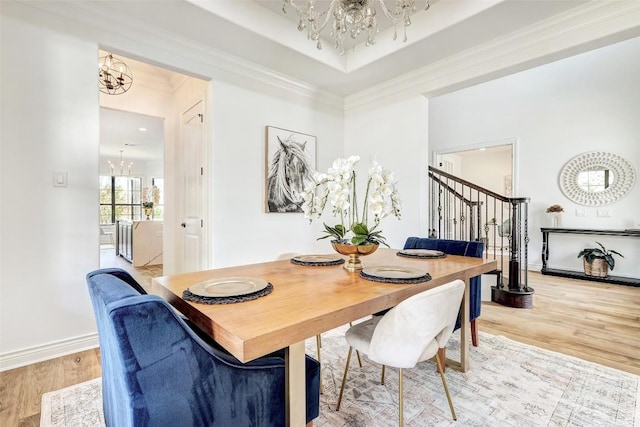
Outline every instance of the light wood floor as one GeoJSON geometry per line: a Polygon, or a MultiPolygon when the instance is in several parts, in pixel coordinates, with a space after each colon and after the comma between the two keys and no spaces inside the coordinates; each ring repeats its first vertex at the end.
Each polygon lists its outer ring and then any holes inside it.
{"type": "MultiPolygon", "coordinates": [[[[515,340],[560,352],[640,375],[640,288],[617,285],[605,285],[600,283],[543,276],[538,273],[529,273],[529,285],[535,289],[533,309],[511,309],[492,303],[483,303],[482,313],[478,330],[489,333],[503,335],[515,340]]],[[[58,389],[101,376],[99,350],[95,349],[0,373],[0,426],[39,426],[41,394],[58,389]]]]}
{"type": "Polygon", "coordinates": [[[497,335],[502,335],[517,341],[577,357],[621,370],[640,375],[640,287],[613,285],[581,280],[569,279],[529,272],[529,285],[535,289],[532,309],[512,309],[491,302],[483,303],[481,316],[479,322],[479,330],[497,335]]]}

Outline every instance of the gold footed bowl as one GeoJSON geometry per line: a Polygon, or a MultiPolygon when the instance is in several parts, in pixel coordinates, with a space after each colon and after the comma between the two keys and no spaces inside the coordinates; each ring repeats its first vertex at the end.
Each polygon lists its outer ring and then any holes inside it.
{"type": "Polygon", "coordinates": [[[349,259],[343,266],[343,268],[351,272],[362,270],[364,267],[359,257],[374,253],[378,248],[379,244],[365,244],[357,245],[340,243],[334,239],[331,243],[334,250],[343,255],[348,255],[349,259]]]}

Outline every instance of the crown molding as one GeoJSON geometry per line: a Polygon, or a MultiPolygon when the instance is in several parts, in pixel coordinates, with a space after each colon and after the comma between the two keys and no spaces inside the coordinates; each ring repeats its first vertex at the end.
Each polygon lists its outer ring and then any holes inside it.
{"type": "MultiPolygon", "coordinates": [[[[32,10],[43,11],[72,21],[80,26],[84,35],[89,36],[99,44],[101,49],[109,51],[160,67],[206,80],[218,79],[245,87],[249,85],[259,90],[269,88],[279,93],[283,91],[308,99],[334,109],[344,110],[343,97],[325,91],[320,88],[227,53],[175,34],[157,26],[123,15],[114,16],[102,2],[34,2],[19,0],[20,4],[32,10]]],[[[80,32],[74,28],[74,33],[80,32]]]]}
{"type": "Polygon", "coordinates": [[[418,95],[435,96],[527,69],[611,43],[612,38],[618,41],[640,36],[640,1],[598,0],[576,8],[554,17],[514,32],[510,35],[474,48],[374,86],[345,98],[345,111],[354,110],[376,104],[418,95]]]}
{"type": "Polygon", "coordinates": [[[294,95],[339,111],[348,111],[418,95],[434,96],[466,87],[619,41],[640,35],[640,0],[595,0],[500,38],[418,69],[346,97],[333,94],[318,87],[170,32],[162,28],[125,15],[113,17],[101,2],[31,2],[22,0],[23,6],[66,18],[80,24],[71,31],[88,36],[103,48],[158,66],[203,79],[215,79],[261,91],[269,91],[280,96],[294,95]]]}

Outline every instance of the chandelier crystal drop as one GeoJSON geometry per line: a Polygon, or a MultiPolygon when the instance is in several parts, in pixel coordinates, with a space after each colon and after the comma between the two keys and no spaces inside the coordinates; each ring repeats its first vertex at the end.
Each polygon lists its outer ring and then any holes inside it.
{"type": "Polygon", "coordinates": [[[133,80],[132,73],[129,67],[121,60],[109,53],[106,55],[99,58],[99,88],[101,92],[112,95],[118,95],[127,92],[131,87],[133,80]]]}
{"type": "MultiPolygon", "coordinates": [[[[395,6],[390,10],[383,0],[331,0],[327,9],[323,11],[316,10],[316,0],[299,1],[293,0],[283,0],[283,12],[286,13],[287,5],[293,6],[299,18],[298,31],[306,30],[308,38],[316,43],[317,49],[322,49],[322,44],[320,38],[321,34],[330,23],[330,35],[335,41],[335,47],[341,56],[345,54],[344,43],[345,38],[348,34],[352,39],[356,39],[361,33],[366,33],[365,46],[372,46],[375,42],[375,36],[379,32],[376,3],[384,16],[394,24],[395,29],[393,39],[397,40],[397,25],[401,23],[404,27],[404,35],[403,42],[407,41],[406,29],[411,23],[410,17],[416,10],[416,0],[395,0],[395,6]]],[[[429,0],[426,0],[425,10],[429,9],[430,5],[429,0]]]]}

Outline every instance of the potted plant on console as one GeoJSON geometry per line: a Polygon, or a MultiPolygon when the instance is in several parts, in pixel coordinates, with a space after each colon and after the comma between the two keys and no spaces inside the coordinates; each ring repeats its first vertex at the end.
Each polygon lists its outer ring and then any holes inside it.
{"type": "Polygon", "coordinates": [[[608,276],[608,269],[614,270],[615,264],[615,260],[612,255],[625,256],[614,250],[607,250],[600,242],[596,242],[600,248],[586,248],[580,251],[577,257],[579,258],[583,258],[583,263],[585,274],[589,276],[606,277],[608,276]]]}

